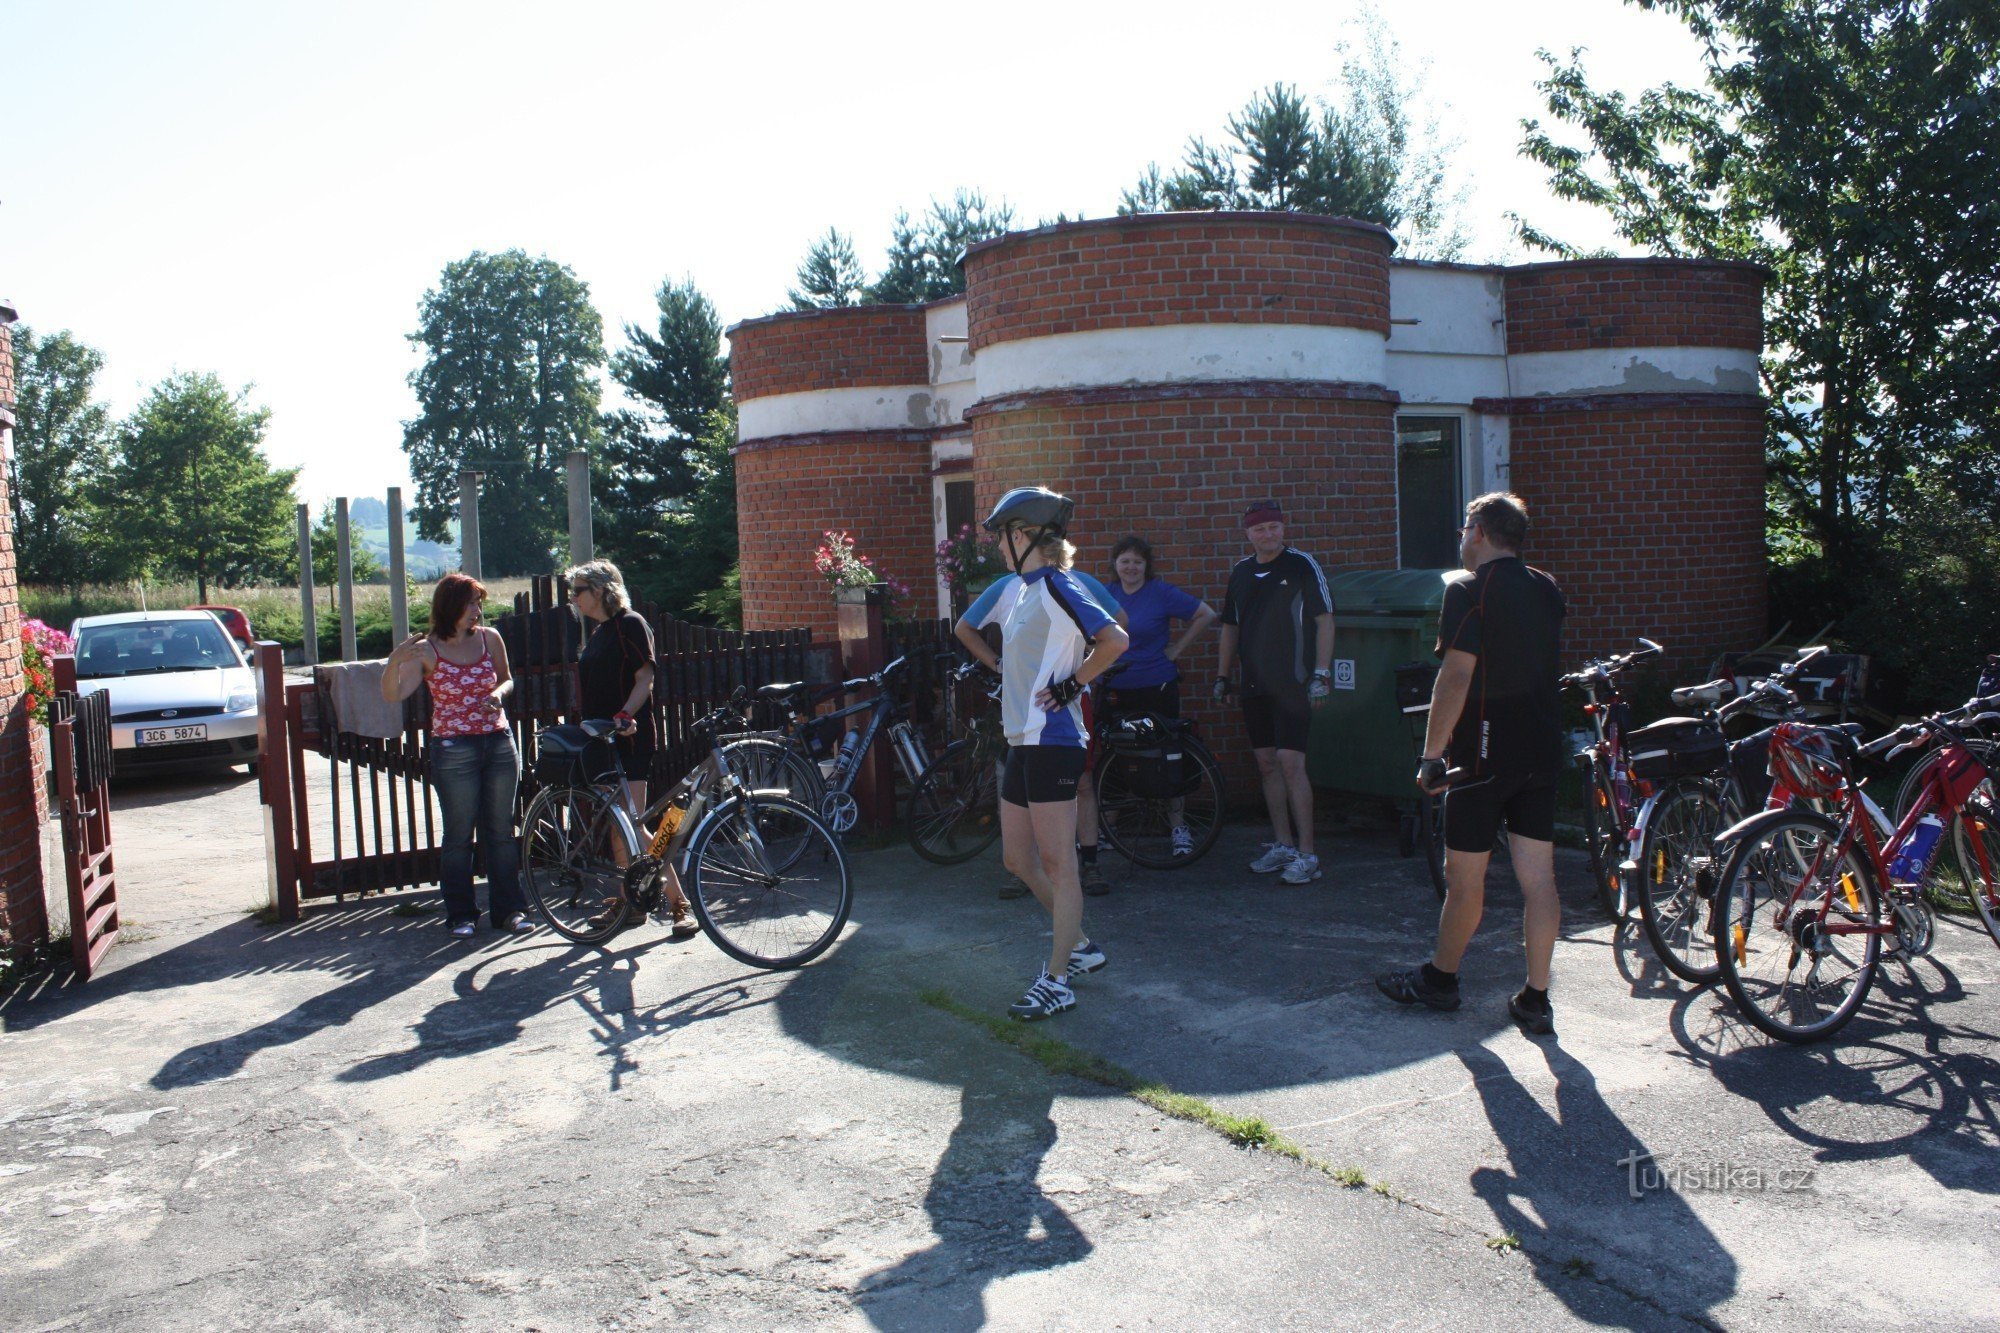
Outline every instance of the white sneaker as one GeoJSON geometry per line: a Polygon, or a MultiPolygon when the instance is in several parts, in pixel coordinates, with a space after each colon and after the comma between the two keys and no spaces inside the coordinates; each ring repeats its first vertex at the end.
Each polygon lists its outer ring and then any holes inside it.
{"type": "Polygon", "coordinates": [[[1249,864],[1248,868],[1253,872],[1261,874],[1274,873],[1285,869],[1297,859],[1298,855],[1296,849],[1281,843],[1266,844],[1264,853],[1257,859],[1249,864]]]}
{"type": "Polygon", "coordinates": [[[1281,877],[1283,883],[1295,885],[1305,884],[1323,877],[1319,859],[1315,854],[1298,854],[1285,869],[1281,877]]]}
{"type": "Polygon", "coordinates": [[[1097,971],[1106,965],[1106,957],[1102,949],[1086,938],[1071,950],[1068,959],[1068,976],[1070,980],[1097,971]]]}
{"type": "Polygon", "coordinates": [[[1072,1009],[1075,1004],[1075,996],[1066,979],[1051,978],[1045,967],[1023,997],[1009,1008],[1011,1017],[1023,1021],[1036,1021],[1072,1009]]]}
{"type": "Polygon", "coordinates": [[[1175,857],[1191,856],[1194,849],[1194,841],[1190,830],[1184,826],[1171,829],[1171,854],[1175,857]]]}

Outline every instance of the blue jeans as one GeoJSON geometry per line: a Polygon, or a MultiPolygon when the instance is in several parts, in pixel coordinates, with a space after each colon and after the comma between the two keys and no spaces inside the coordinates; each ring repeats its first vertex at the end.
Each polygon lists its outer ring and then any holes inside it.
{"type": "Polygon", "coordinates": [[[477,919],[478,909],[473,887],[473,840],[476,826],[486,859],[489,905],[494,925],[504,927],[512,916],[526,909],[519,878],[519,846],[514,834],[514,804],[520,773],[518,755],[509,732],[502,731],[482,735],[434,738],[429,742],[432,782],[440,804],[444,828],[441,856],[441,890],[449,923],[477,919]]]}

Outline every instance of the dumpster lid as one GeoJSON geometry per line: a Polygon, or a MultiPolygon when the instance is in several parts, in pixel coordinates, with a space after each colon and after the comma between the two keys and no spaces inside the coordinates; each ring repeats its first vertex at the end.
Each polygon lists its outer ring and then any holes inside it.
{"type": "Polygon", "coordinates": [[[1340,614],[1381,615],[1399,614],[1420,615],[1440,609],[1447,578],[1463,571],[1443,569],[1397,569],[1370,571],[1351,571],[1331,576],[1328,581],[1335,605],[1340,614]]]}

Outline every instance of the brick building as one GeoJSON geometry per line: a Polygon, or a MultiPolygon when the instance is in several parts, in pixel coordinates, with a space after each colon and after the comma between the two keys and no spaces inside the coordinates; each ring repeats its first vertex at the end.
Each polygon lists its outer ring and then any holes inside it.
{"type": "MultiPolygon", "coordinates": [[[[47,814],[42,763],[34,725],[27,712],[11,506],[5,468],[0,468],[0,953],[18,944],[35,944],[47,936],[41,837],[47,814]]],[[[11,459],[15,396],[11,328],[17,312],[0,299],[0,460],[11,459]]]]}
{"type": "Polygon", "coordinates": [[[1354,220],[1281,214],[1208,213],[1115,218],[1014,233],[974,247],[965,258],[966,296],[919,306],[867,306],[746,320],[730,331],[740,442],[736,453],[746,626],[832,628],[831,602],[809,559],[822,528],[848,528],[885,571],[928,587],[935,544],[1014,484],[1043,483],[1076,496],[1081,560],[1101,572],[1111,543],[1130,530],[1154,542],[1163,575],[1218,604],[1229,564],[1245,551],[1238,517],[1252,499],[1281,498],[1296,542],[1334,571],[1455,565],[1458,515],[1471,495],[1503,487],[1525,495],[1535,522],[1527,557],[1559,578],[1573,606],[1567,644],[1573,656],[1625,648],[1640,633],[1666,641],[1678,667],[1699,669],[1716,649],[1751,647],[1765,632],[1763,421],[1758,382],[1763,271],[1748,265],[1678,260],[1594,260],[1501,267],[1397,261],[1387,232],[1354,220]]]}

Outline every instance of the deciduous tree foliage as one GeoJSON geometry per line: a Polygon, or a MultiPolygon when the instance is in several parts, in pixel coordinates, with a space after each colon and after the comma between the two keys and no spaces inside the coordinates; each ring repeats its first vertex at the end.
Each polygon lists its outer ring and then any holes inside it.
{"type": "MultiPolygon", "coordinates": [[[[1542,88],[1555,127],[1526,122],[1523,152],[1547,168],[1554,193],[1605,209],[1625,239],[1658,253],[1747,260],[1770,267],[1763,380],[1771,403],[1768,448],[1778,613],[1842,615],[1879,583],[1875,563],[1920,559],[1895,533],[1907,520],[1925,520],[1925,552],[1945,551],[1940,524],[2000,520],[2000,376],[2000,53],[2000,5],[1982,0],[1634,0],[1677,17],[1706,45],[1703,87],[1661,86],[1633,99],[1591,88],[1579,54],[1549,62],[1542,88]]],[[[1963,659],[2000,631],[2000,619],[1974,627],[1973,601],[1964,601],[1955,644],[1931,646],[1963,659]]],[[[1564,254],[1571,247],[1517,218],[1525,239],[1564,254]]],[[[1925,566],[1948,578],[1952,564],[1921,556],[1925,566]]],[[[1894,656],[1911,640],[1869,646],[1894,656]]]]}
{"type": "Polygon", "coordinates": [[[420,403],[418,416],[405,424],[404,444],[417,492],[414,514],[425,539],[446,540],[446,524],[456,511],[459,471],[483,471],[480,522],[483,573],[500,576],[545,572],[552,567],[556,546],[567,529],[565,459],[569,450],[593,448],[600,435],[598,368],[604,361],[601,318],[591,304],[587,287],[567,266],[516,249],[497,254],[478,252],[446,266],[437,289],[426,292],[420,307],[420,327],[409,339],[425,350],[425,362],[409,379],[420,403]]]}
{"type": "Polygon", "coordinates": [[[94,378],[104,365],[102,355],[64,330],[44,337],[22,324],[12,330],[16,377],[16,422],[8,471],[18,575],[21,582],[62,586],[73,591],[88,583],[120,577],[119,553],[107,538],[102,507],[115,460],[115,433],[108,408],[94,400],[94,378]]]}
{"type": "Polygon", "coordinates": [[[261,448],[269,422],[269,409],[248,405],[248,390],[232,395],[214,374],[189,374],[170,376],[150,393],[126,424],[114,483],[119,500],[116,531],[132,568],[150,577],[193,578],[202,601],[208,600],[210,582],[232,587],[277,576],[296,566],[293,487],[297,469],[272,469],[261,448]]]}

